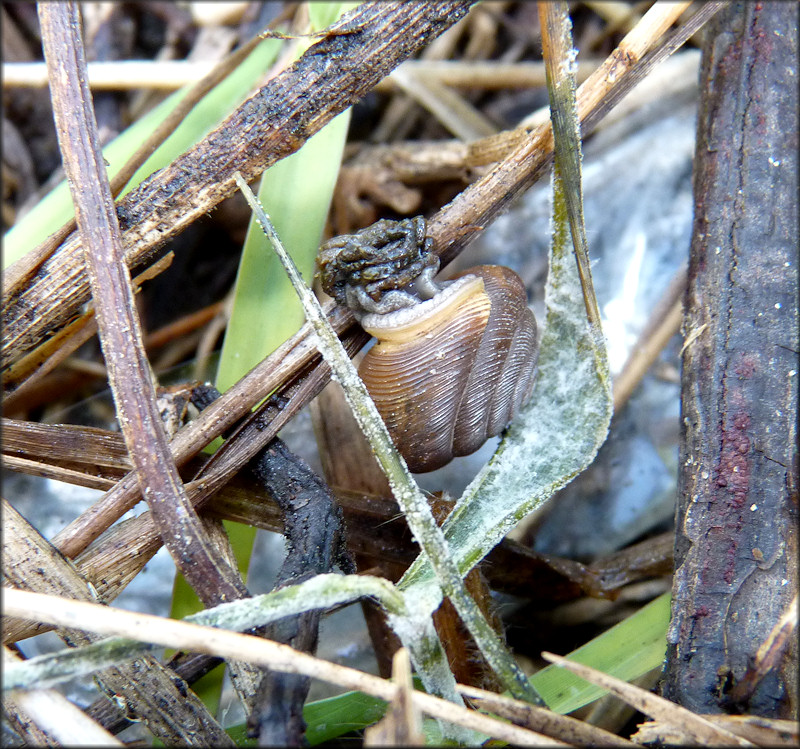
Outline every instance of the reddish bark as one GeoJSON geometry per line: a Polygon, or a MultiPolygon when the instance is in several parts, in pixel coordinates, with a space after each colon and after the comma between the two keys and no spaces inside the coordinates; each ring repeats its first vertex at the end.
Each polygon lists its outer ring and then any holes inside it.
{"type": "Polygon", "coordinates": [[[796,441],[798,363],[797,176],[797,5],[792,3],[735,3],[724,9],[707,27],[701,73],[702,97],[695,162],[695,217],[684,325],[687,343],[682,382],[683,431],[673,607],[663,694],[698,712],[743,711],[774,717],[797,717],[797,648],[790,637],[781,660],[743,694],[734,686],[750,675],[756,654],[796,595],[797,448],[796,441]]]}

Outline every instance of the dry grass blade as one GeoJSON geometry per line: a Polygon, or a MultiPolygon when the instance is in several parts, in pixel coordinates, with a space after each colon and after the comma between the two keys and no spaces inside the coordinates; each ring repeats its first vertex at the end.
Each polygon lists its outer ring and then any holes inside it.
{"type": "MultiPolygon", "coordinates": [[[[203,141],[127,195],[117,207],[125,233],[126,261],[134,268],[155,256],[163,244],[235,191],[232,173],[238,169],[246,179],[253,179],[278,160],[298,150],[307,139],[372,88],[390,70],[468,12],[469,3],[464,0],[449,0],[435,4],[383,3],[362,5],[342,20],[337,30],[312,47],[297,63],[267,83],[203,141]]],[[[76,237],[63,244],[35,274],[30,285],[18,296],[7,298],[4,313],[5,330],[3,363],[6,367],[70,319],[76,309],[87,300],[89,290],[82,263],[82,245],[76,237]]]]}
{"type": "Polygon", "coordinates": [[[5,457],[13,455],[30,458],[37,456],[52,463],[86,464],[126,471],[130,469],[130,462],[125,444],[120,434],[96,428],[66,424],[54,425],[2,419],[2,450],[5,457]]]}
{"type": "Polygon", "coordinates": [[[515,724],[544,734],[566,743],[580,746],[617,747],[634,746],[634,744],[607,731],[577,719],[501,695],[471,686],[460,684],[457,689],[463,696],[467,697],[480,708],[511,721],[515,724]]]}
{"type": "Polygon", "coordinates": [[[451,89],[435,80],[427,80],[413,73],[410,69],[401,66],[389,76],[400,88],[438,119],[453,135],[465,141],[493,135],[497,129],[490,121],[461,96],[451,89]]]}
{"type": "MultiPolygon", "coordinates": [[[[145,722],[153,733],[166,743],[197,744],[198,735],[206,734],[202,739],[225,745],[230,743],[227,735],[194,694],[151,655],[143,655],[135,664],[125,663],[107,669],[97,676],[109,694],[119,694],[140,721],[145,722]],[[201,733],[192,729],[202,725],[201,733]]],[[[11,540],[3,545],[3,565],[8,581],[17,588],[64,596],[81,601],[94,602],[98,595],[91,584],[9,505],[3,502],[3,521],[11,540]]],[[[86,635],[82,631],[68,627],[60,629],[59,635],[72,645],[88,644],[99,639],[94,635],[86,635]]],[[[18,622],[5,620],[4,637],[9,626],[18,622]]]]}
{"type": "Polygon", "coordinates": [[[761,746],[800,746],[800,726],[797,721],[782,719],[772,719],[755,716],[746,716],[708,715],[708,720],[748,740],[761,746]]]}
{"type": "MultiPolygon", "coordinates": [[[[707,720],[759,746],[768,747],[797,747],[800,743],[797,721],[772,719],[750,716],[706,715],[707,720]]],[[[660,721],[649,721],[640,725],[636,734],[632,737],[637,744],[660,745],[678,745],[685,742],[685,734],[671,724],[660,721]]]]}
{"type": "Polygon", "coordinates": [[[779,668],[784,655],[791,642],[796,639],[796,634],[798,619],[798,595],[796,594],[757,651],[744,675],[733,688],[729,697],[731,704],[747,704],[758,686],[770,671],[779,668]]]}
{"type": "MultiPolygon", "coordinates": [[[[298,673],[369,694],[389,702],[396,694],[396,686],[390,682],[354,669],[337,665],[258,637],[149,615],[128,612],[99,605],[12,589],[7,591],[4,603],[7,614],[46,622],[56,625],[90,627],[95,633],[128,638],[141,642],[150,642],[186,651],[212,654],[229,659],[246,661],[287,673],[298,673]]],[[[428,715],[462,726],[500,740],[524,746],[566,746],[549,737],[499,721],[423,692],[413,691],[413,700],[416,706],[428,715]]]]}
{"type": "Polygon", "coordinates": [[[46,60],[51,78],[51,94],[59,142],[76,212],[76,220],[84,247],[98,327],[121,428],[144,495],[167,546],[180,569],[202,600],[210,604],[247,594],[239,578],[214,547],[187,498],[168,447],[166,433],[159,414],[152,374],[146,357],[134,301],[133,283],[126,263],[117,215],[102,157],[86,76],[77,5],[71,4],[43,4],[39,9],[46,60]]]}
{"type": "Polygon", "coordinates": [[[654,48],[654,42],[667,32],[672,25],[693,3],[683,2],[667,3],[661,2],[655,4],[626,36],[615,51],[589,78],[579,92],[578,107],[581,120],[601,105],[606,106],[610,95],[618,84],[619,78],[628,72],[654,48]]]}
{"type": "Polygon", "coordinates": [[[110,490],[115,484],[117,480],[100,477],[87,472],[45,462],[32,460],[15,456],[4,456],[2,461],[5,469],[33,476],[37,476],[71,484],[104,491],[110,490]]]}
{"type": "MultiPolygon", "coordinates": [[[[4,699],[4,708],[7,720],[33,745],[51,745],[112,746],[124,746],[122,742],[91,719],[79,708],[55,690],[35,690],[37,691],[15,693],[4,699]]],[[[12,663],[21,659],[4,645],[3,650],[3,663],[12,663]]]]}
{"type": "Polygon", "coordinates": [[[682,298],[686,288],[687,278],[687,270],[684,266],[675,276],[661,299],[654,309],[634,346],[623,368],[614,380],[614,409],[617,414],[625,405],[646,373],[675,334],[680,331],[683,314],[683,303],[682,298]]]}
{"type": "Polygon", "coordinates": [[[542,657],[573,672],[582,678],[606,689],[638,710],[652,717],[669,724],[682,733],[684,742],[692,743],[697,742],[705,745],[720,746],[755,746],[752,743],[713,723],[706,718],[650,692],[584,665],[551,653],[543,652],[542,657]]]}
{"type": "Polygon", "coordinates": [[[376,724],[365,730],[364,746],[423,746],[425,743],[421,728],[421,717],[418,709],[413,702],[413,688],[410,657],[406,648],[400,648],[394,655],[392,665],[392,679],[397,687],[396,695],[388,705],[385,716],[376,724]]]}
{"type": "MultiPolygon", "coordinates": [[[[415,60],[405,62],[396,71],[409,71],[413,76],[435,81],[443,86],[483,90],[541,87],[545,85],[545,70],[542,62],[528,62],[504,63],[496,60],[474,61],[415,60]]],[[[601,62],[589,60],[577,64],[577,75],[580,82],[584,81],[601,62]]],[[[374,88],[378,92],[388,92],[397,87],[394,73],[382,81],[374,88]]]]}
{"type": "MultiPolygon", "coordinates": [[[[205,81],[204,77],[229,63],[229,57],[213,69],[208,63],[180,60],[158,60],[93,61],[88,63],[88,76],[90,88],[95,91],[104,90],[116,91],[141,88],[171,90],[205,81]]],[[[462,61],[406,61],[400,68],[445,86],[474,89],[501,90],[517,88],[523,89],[546,85],[543,64],[536,62],[503,63],[496,61],[462,61]]],[[[3,88],[45,86],[47,82],[46,68],[42,63],[12,63],[3,65],[3,88]]],[[[393,76],[389,76],[376,84],[375,91],[381,93],[392,92],[399,87],[393,76]]],[[[583,81],[600,63],[591,61],[578,63],[578,79],[583,81]]]]}

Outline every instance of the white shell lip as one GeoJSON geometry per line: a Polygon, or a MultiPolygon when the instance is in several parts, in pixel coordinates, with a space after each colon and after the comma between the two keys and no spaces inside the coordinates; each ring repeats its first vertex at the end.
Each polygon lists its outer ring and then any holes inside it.
{"type": "Polygon", "coordinates": [[[424,322],[427,317],[471,294],[483,290],[483,280],[480,276],[470,274],[459,278],[449,284],[433,298],[415,305],[384,314],[369,313],[356,316],[362,326],[365,330],[379,339],[383,338],[383,332],[394,332],[405,328],[417,326],[424,327],[424,322]]]}

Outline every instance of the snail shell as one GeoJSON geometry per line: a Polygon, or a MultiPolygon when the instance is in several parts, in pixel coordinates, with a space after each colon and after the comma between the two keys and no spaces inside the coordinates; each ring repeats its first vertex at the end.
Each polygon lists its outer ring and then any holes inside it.
{"type": "Polygon", "coordinates": [[[531,393],[538,354],[537,325],[527,305],[524,284],[514,272],[502,266],[480,266],[464,272],[429,301],[387,314],[368,314],[361,317],[362,327],[379,341],[366,355],[358,370],[411,472],[431,471],[448,463],[454,457],[473,453],[490,437],[502,432],[531,393]]]}

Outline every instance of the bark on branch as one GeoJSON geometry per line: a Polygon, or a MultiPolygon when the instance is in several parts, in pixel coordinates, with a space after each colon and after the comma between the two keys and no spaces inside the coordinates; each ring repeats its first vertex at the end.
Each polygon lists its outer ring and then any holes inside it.
{"type": "Polygon", "coordinates": [[[682,384],[683,427],[673,608],[664,694],[695,711],[708,713],[727,708],[778,717],[797,717],[797,638],[789,638],[783,657],[750,692],[744,705],[740,689],[736,706],[728,698],[796,594],[798,310],[797,118],[797,5],[780,3],[736,3],[726,7],[708,27],[701,74],[703,89],[695,162],[695,217],[684,325],[686,338],[682,384]]]}
{"type": "MultiPolygon", "coordinates": [[[[311,47],[295,64],[271,80],[195,147],[149,178],[118,203],[117,210],[128,262],[133,273],[154,260],[165,242],[234,192],[233,172],[238,170],[249,182],[268,167],[293,152],[334,117],[361,98],[389,72],[466,14],[471,4],[468,0],[444,0],[436,3],[393,2],[365,4],[343,18],[336,26],[336,31],[311,47]]],[[[44,339],[53,329],[63,326],[89,298],[89,284],[83,270],[81,241],[75,234],[39,267],[30,284],[16,296],[4,301],[2,367],[9,365],[44,339]]]]}

